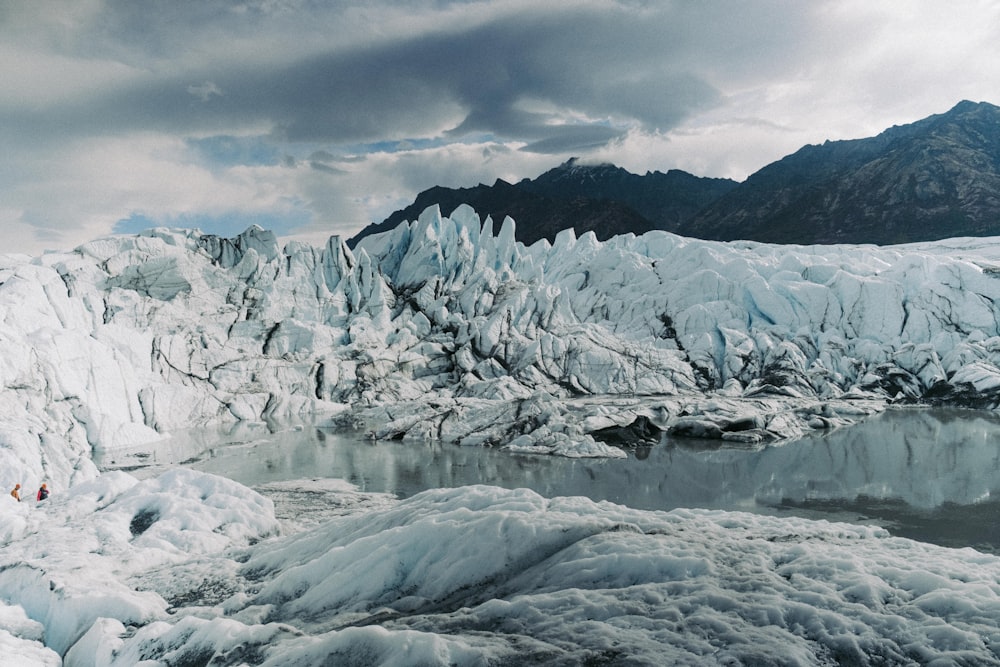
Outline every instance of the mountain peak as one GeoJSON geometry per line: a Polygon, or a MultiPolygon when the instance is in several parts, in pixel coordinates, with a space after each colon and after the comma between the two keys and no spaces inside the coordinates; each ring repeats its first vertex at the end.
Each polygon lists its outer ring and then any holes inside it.
{"type": "Polygon", "coordinates": [[[619,168],[615,165],[608,162],[589,162],[577,157],[572,157],[568,159],[557,168],[567,169],[574,168],[599,168],[606,167],[619,168]]]}
{"type": "Polygon", "coordinates": [[[1000,111],[1000,108],[990,103],[982,101],[978,102],[974,102],[969,100],[961,100],[944,115],[956,115],[980,110],[993,112],[1000,111]]]}
{"type": "Polygon", "coordinates": [[[492,187],[483,185],[472,188],[449,188],[438,186],[420,193],[413,204],[394,213],[381,223],[371,225],[347,242],[352,247],[365,236],[391,229],[401,222],[416,220],[422,209],[438,203],[443,215],[449,215],[460,204],[469,204],[482,216],[500,220],[508,215],[517,221],[517,240],[528,246],[543,238],[552,242],[561,230],[572,227],[578,235],[592,230],[600,241],[625,233],[640,234],[653,229],[672,230],[738,183],[728,179],[700,178],[679,170],[671,170],[666,174],[654,171],[641,177],[611,163],[588,163],[575,156],[533,180],[526,178],[512,185],[498,178],[492,187]]]}
{"type": "Polygon", "coordinates": [[[975,102],[968,100],[962,100],[946,112],[937,115],[933,115],[928,118],[905,127],[912,127],[919,128],[922,123],[945,122],[959,123],[970,122],[982,123],[980,122],[1000,123],[1000,108],[988,102],[975,102]]]}
{"type": "Polygon", "coordinates": [[[954,236],[1000,236],[1000,106],[962,99],[949,110],[909,124],[893,126],[870,138],[831,141],[805,147],[753,173],[742,185],[728,179],[701,178],[676,169],[638,175],[612,164],[572,157],[534,179],[525,178],[513,185],[498,179],[492,187],[457,188],[436,187],[419,194],[413,205],[366,229],[348,242],[352,245],[368,234],[385,231],[405,220],[416,220],[423,208],[436,203],[446,215],[463,203],[496,220],[509,216],[517,221],[517,239],[528,245],[544,237],[552,241],[560,230],[571,227],[579,234],[593,230],[600,240],[618,234],[659,229],[695,238],[813,244],[856,243],[890,244],[937,240],[954,236]]]}
{"type": "Polygon", "coordinates": [[[546,173],[556,175],[609,172],[629,174],[626,170],[611,163],[607,162],[586,162],[577,157],[572,157],[563,163],[546,173]]]}
{"type": "Polygon", "coordinates": [[[963,100],[947,111],[906,125],[894,126],[871,138],[829,142],[820,146],[808,146],[752,174],[744,183],[703,211],[678,233],[703,238],[721,240],[744,239],[780,243],[860,243],[893,244],[935,240],[960,236],[991,236],[1000,234],[1000,202],[994,194],[1000,190],[1000,108],[988,103],[963,100]]]}

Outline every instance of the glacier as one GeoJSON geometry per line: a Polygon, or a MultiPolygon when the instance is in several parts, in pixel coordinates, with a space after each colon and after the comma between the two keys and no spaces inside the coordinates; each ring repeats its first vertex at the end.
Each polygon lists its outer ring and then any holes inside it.
{"type": "Polygon", "coordinates": [[[232,239],[168,228],[95,240],[69,252],[0,256],[0,477],[5,485],[53,486],[52,503],[4,501],[0,534],[0,643],[25,664],[171,664],[205,655],[203,664],[315,664],[370,656],[373,664],[494,664],[523,655],[554,663],[655,664],[655,655],[693,664],[836,664],[838,659],[999,664],[997,558],[898,539],[872,528],[706,511],[660,513],[483,487],[429,492],[407,501],[365,499],[357,510],[297,533],[264,495],[223,479],[178,469],[147,481],[97,470],[93,456],[162,439],[173,430],[217,423],[314,419],[362,428],[376,438],[427,440],[571,457],[625,457],[615,441],[667,432],[763,447],[815,430],[845,427],[894,403],[940,403],[994,410],[1000,398],[1000,241],[961,239],[901,246],[796,246],[698,241],[660,231],[599,241],[569,231],[526,248],[515,240],[512,219],[495,225],[464,206],[445,218],[436,208],[351,250],[336,236],[320,248],[278,239],[257,226],[232,239]]]}
{"type": "Polygon", "coordinates": [[[603,242],[565,230],[556,240],[525,247],[514,240],[514,221],[506,219],[497,232],[466,206],[444,219],[435,206],[413,223],[365,240],[353,252],[336,236],[321,248],[291,242],[281,248],[273,234],[254,226],[231,240],[187,230],[153,229],[142,235],[102,238],[67,253],[0,257],[0,371],[4,424],[0,428],[0,461],[9,482],[47,478],[64,487],[95,476],[90,453],[155,440],[174,429],[224,421],[276,420],[318,415],[363,425],[379,438],[431,439],[572,456],[621,456],[602,437],[606,431],[632,427],[760,444],[851,423],[893,401],[942,402],[990,409],[1000,398],[997,250],[986,240],[890,247],[840,246],[809,247],[696,241],[657,231],[603,242]]]}
{"type": "Polygon", "coordinates": [[[427,491],[402,501],[363,493],[338,480],[280,483],[255,491],[217,476],[178,468],[142,482],[119,471],[73,487],[37,506],[9,502],[0,515],[7,526],[18,520],[17,535],[0,545],[0,644],[6,660],[22,665],[109,667],[348,665],[499,665],[503,664],[706,665],[996,665],[1000,664],[1000,558],[970,549],[951,549],[893,537],[881,528],[713,510],[645,511],[579,497],[545,498],[529,490],[474,486],[427,491]],[[293,489],[311,498],[276,516],[275,500],[293,489]],[[302,520],[305,513],[326,517],[317,523],[302,520]]]}

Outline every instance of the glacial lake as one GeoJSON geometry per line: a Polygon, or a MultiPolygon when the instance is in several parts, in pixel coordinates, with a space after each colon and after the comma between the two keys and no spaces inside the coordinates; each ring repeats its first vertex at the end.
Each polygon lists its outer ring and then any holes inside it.
{"type": "Polygon", "coordinates": [[[201,430],[182,433],[147,447],[109,454],[97,462],[103,469],[126,469],[141,477],[177,465],[221,475],[252,487],[287,480],[330,478],[347,480],[363,491],[389,493],[404,498],[429,488],[484,484],[511,488],[528,487],[545,496],[580,495],[643,509],[668,510],[683,507],[722,509],[879,525],[893,534],[951,547],[969,547],[1000,554],[1000,417],[994,413],[953,409],[894,408],[857,425],[759,449],[702,440],[663,437],[658,444],[630,449],[628,459],[577,459],[508,453],[494,448],[368,440],[363,433],[308,426],[269,428],[264,425],[242,425],[225,431],[201,430]]]}

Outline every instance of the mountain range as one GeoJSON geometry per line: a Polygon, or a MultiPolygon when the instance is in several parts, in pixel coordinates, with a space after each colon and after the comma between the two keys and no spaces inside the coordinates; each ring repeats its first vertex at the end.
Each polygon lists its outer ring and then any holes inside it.
{"type": "Polygon", "coordinates": [[[698,212],[736,187],[738,183],[730,179],[698,177],[679,169],[638,175],[611,164],[587,165],[574,158],[532,180],[524,179],[514,185],[498,178],[492,186],[482,184],[469,188],[433,187],[418,194],[413,204],[395,212],[380,223],[369,225],[347,243],[353,248],[363,237],[391,230],[403,221],[415,221],[428,206],[438,205],[443,215],[448,215],[463,204],[469,204],[483,216],[490,215],[498,224],[507,216],[516,220],[516,238],[527,246],[543,238],[553,241],[560,230],[573,227],[578,235],[591,231],[602,241],[627,232],[639,234],[656,229],[678,232],[698,212]]]}
{"type": "Polygon", "coordinates": [[[420,193],[413,204],[362,230],[349,244],[353,247],[362,238],[394,228],[399,222],[416,220],[425,208],[437,204],[445,216],[464,203],[499,222],[508,215],[517,222],[516,238],[527,245],[543,238],[553,242],[558,231],[572,226],[578,235],[592,230],[600,241],[628,232],[640,234],[655,228],[688,237],[725,241],[741,239],[794,244],[870,243],[879,245],[936,240],[953,237],[1000,235],[1000,107],[984,102],[962,101],[950,110],[907,125],[894,126],[873,137],[808,145],[754,173],[741,183],[728,179],[699,177],[677,169],[636,175],[612,164],[588,165],[574,158],[536,177],[513,184],[498,179],[492,186],[480,185],[470,188],[435,187],[420,193]]]}
{"type": "Polygon", "coordinates": [[[592,230],[601,241],[626,232],[639,234],[655,229],[675,231],[701,209],[738,185],[730,179],[701,178],[680,170],[647,173],[641,176],[609,164],[587,165],[574,158],[532,180],[527,178],[513,185],[499,178],[492,186],[480,185],[469,188],[434,187],[419,193],[413,204],[395,212],[379,224],[370,225],[348,243],[352,247],[365,236],[390,230],[402,222],[416,220],[428,206],[439,205],[443,214],[449,214],[463,204],[469,204],[483,215],[490,215],[499,224],[507,215],[517,222],[516,239],[528,245],[543,238],[553,241],[560,230],[573,227],[579,235],[592,230]]]}

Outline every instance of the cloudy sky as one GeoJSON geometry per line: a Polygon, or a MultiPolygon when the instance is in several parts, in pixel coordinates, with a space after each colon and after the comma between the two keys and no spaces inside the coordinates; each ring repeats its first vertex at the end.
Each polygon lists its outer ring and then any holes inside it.
{"type": "Polygon", "coordinates": [[[886,128],[946,111],[963,98],[1000,104],[1000,6],[993,1],[607,0],[414,0],[406,2],[348,0],[0,0],[0,230],[4,253],[67,249],[96,237],[163,225],[231,235],[256,222],[282,236],[320,243],[333,233],[348,236],[411,202],[417,192],[436,184],[457,187],[536,176],[573,156],[617,164],[637,173],[675,168],[738,180],[808,143],[871,136],[886,128]]]}

